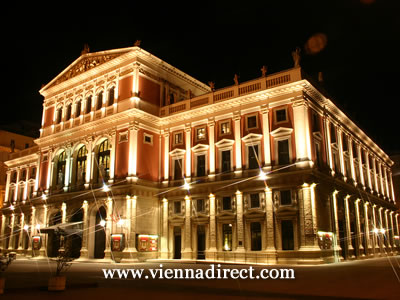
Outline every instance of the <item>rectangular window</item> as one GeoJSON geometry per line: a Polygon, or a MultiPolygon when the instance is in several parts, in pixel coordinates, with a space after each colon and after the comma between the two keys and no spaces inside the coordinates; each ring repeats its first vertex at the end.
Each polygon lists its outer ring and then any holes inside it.
{"type": "Polygon", "coordinates": [[[220,134],[222,135],[229,134],[231,132],[230,127],[230,121],[227,121],[220,123],[220,134]]]}
{"type": "Polygon", "coordinates": [[[206,128],[204,127],[200,127],[202,128],[196,128],[196,140],[198,141],[207,139],[206,138],[206,128]]]}
{"type": "Polygon", "coordinates": [[[181,201],[174,201],[174,213],[176,214],[180,214],[181,212],[181,201]]]}
{"type": "Polygon", "coordinates": [[[280,191],[280,205],[291,205],[292,203],[291,195],[291,191],[289,190],[284,190],[280,191]]]}
{"type": "Polygon", "coordinates": [[[231,210],[232,208],[231,198],[230,196],[226,196],[222,198],[222,209],[225,210],[231,210]]]}
{"type": "Polygon", "coordinates": [[[314,132],[320,132],[320,120],[319,116],[315,113],[313,113],[312,116],[312,121],[313,127],[312,125],[313,131],[314,132]]]}
{"type": "Polygon", "coordinates": [[[153,135],[152,135],[145,133],[144,134],[144,138],[143,143],[146,144],[153,145],[153,135]]]}
{"type": "Polygon", "coordinates": [[[278,141],[278,161],[279,165],[285,165],[290,163],[289,148],[289,140],[288,139],[284,140],[278,141]]]}
{"type": "Polygon", "coordinates": [[[336,143],[337,141],[336,133],[336,129],[334,125],[332,123],[330,126],[330,133],[331,143],[336,143]]]}
{"type": "Polygon", "coordinates": [[[206,164],[205,166],[206,161],[205,160],[206,156],[204,155],[198,155],[197,158],[197,175],[198,177],[205,176],[206,174],[206,164]]]}
{"type": "Polygon", "coordinates": [[[293,222],[290,220],[282,220],[281,224],[282,242],[282,250],[294,250],[294,239],[293,222]]]}
{"type": "Polygon", "coordinates": [[[262,247],[261,227],[261,224],[258,222],[254,222],[250,224],[251,234],[251,250],[254,251],[261,251],[262,247]]]}
{"type": "Polygon", "coordinates": [[[258,145],[248,146],[248,168],[251,169],[256,169],[259,167],[258,158],[258,145]]]}
{"type": "Polygon", "coordinates": [[[314,142],[315,149],[315,153],[316,159],[315,157],[316,164],[319,168],[320,167],[322,163],[321,148],[320,143],[317,141],[314,142]]]}
{"type": "Polygon", "coordinates": [[[287,113],[286,109],[279,109],[275,110],[276,123],[282,122],[286,122],[287,120],[287,113]]]}
{"type": "Polygon", "coordinates": [[[232,224],[223,224],[222,227],[222,232],[223,236],[222,237],[223,247],[223,251],[232,251],[232,224]]]}
{"type": "Polygon", "coordinates": [[[205,209],[204,204],[204,199],[197,199],[196,202],[196,211],[199,212],[204,212],[205,209]]]}
{"type": "Polygon", "coordinates": [[[227,151],[221,151],[221,171],[224,172],[230,172],[231,170],[231,151],[229,150],[225,150],[227,151]]]}
{"type": "Polygon", "coordinates": [[[253,116],[248,116],[247,119],[247,129],[253,129],[258,128],[257,123],[257,116],[255,115],[253,116]]]}
{"type": "Polygon", "coordinates": [[[182,159],[178,159],[174,160],[174,180],[177,180],[182,179],[182,159]]]}
{"type": "Polygon", "coordinates": [[[183,144],[183,133],[181,132],[177,133],[175,133],[174,136],[174,145],[178,145],[183,144]]]}
{"type": "Polygon", "coordinates": [[[254,193],[256,194],[250,194],[250,208],[259,208],[260,206],[260,198],[258,193],[254,193]]]}

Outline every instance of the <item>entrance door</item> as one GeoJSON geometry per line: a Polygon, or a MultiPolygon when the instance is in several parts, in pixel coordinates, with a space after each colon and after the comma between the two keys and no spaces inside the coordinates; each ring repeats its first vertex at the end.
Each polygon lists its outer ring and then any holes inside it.
{"type": "Polygon", "coordinates": [[[106,212],[104,206],[100,207],[96,215],[95,236],[94,258],[104,258],[105,254],[106,235],[104,226],[101,225],[101,221],[106,219],[106,212]]]}
{"type": "Polygon", "coordinates": [[[341,254],[344,259],[347,259],[347,242],[346,244],[347,239],[347,235],[344,227],[345,227],[343,219],[338,221],[339,229],[339,237],[341,250],[341,254]]]}
{"type": "Polygon", "coordinates": [[[204,225],[201,225],[197,226],[197,259],[205,259],[205,227],[204,225]]]}
{"type": "Polygon", "coordinates": [[[174,226],[174,259],[181,259],[181,228],[176,226],[175,228],[174,226]]]}
{"type": "Polygon", "coordinates": [[[293,222],[290,220],[282,220],[281,224],[282,236],[282,250],[294,250],[294,239],[293,222]]]}

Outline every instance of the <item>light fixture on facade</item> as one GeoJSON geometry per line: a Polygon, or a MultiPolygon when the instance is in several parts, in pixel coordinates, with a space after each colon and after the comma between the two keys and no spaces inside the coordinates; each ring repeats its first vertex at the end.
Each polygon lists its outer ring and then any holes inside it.
{"type": "Polygon", "coordinates": [[[380,231],[380,233],[385,234],[386,230],[383,228],[381,228],[380,231]]]}
{"type": "Polygon", "coordinates": [[[105,220],[101,220],[99,224],[100,226],[105,227],[106,223],[106,221],[105,220]]]}
{"type": "Polygon", "coordinates": [[[121,219],[118,220],[117,225],[121,227],[125,225],[125,220],[121,218],[121,219]]]}
{"type": "Polygon", "coordinates": [[[29,225],[24,225],[24,227],[23,227],[25,231],[28,231],[29,227],[29,225]]]}
{"type": "Polygon", "coordinates": [[[15,209],[14,205],[10,205],[9,209],[10,207],[10,210],[14,210],[15,209]]]}
{"type": "Polygon", "coordinates": [[[376,234],[380,233],[379,232],[379,229],[378,228],[374,228],[372,231],[376,234]]]}
{"type": "Polygon", "coordinates": [[[186,179],[184,182],[183,188],[187,190],[191,189],[190,188],[190,184],[186,182],[186,179]]]}
{"type": "Polygon", "coordinates": [[[40,230],[41,225],[39,224],[37,224],[36,227],[37,230],[40,230]]]}
{"type": "Polygon", "coordinates": [[[42,200],[47,200],[47,195],[45,194],[42,195],[42,200]]]}
{"type": "Polygon", "coordinates": [[[260,180],[264,180],[265,182],[266,178],[267,180],[266,173],[261,170],[260,171],[260,172],[258,176],[260,180]]]}
{"type": "Polygon", "coordinates": [[[104,184],[102,189],[103,189],[104,192],[109,192],[110,190],[109,186],[105,184],[104,184]]]}

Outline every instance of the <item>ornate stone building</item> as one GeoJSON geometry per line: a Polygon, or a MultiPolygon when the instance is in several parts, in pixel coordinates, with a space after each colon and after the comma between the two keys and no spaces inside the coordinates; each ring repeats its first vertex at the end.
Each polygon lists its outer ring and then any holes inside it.
{"type": "Polygon", "coordinates": [[[234,85],[216,90],[195,79],[135,45],[135,47],[92,53],[85,52],[59,75],[39,91],[44,97],[41,134],[35,152],[9,160],[5,207],[1,211],[1,248],[5,251],[16,251],[22,255],[56,256],[59,248],[69,246],[74,256],[84,259],[109,258],[131,260],[151,258],[168,259],[199,259],[272,263],[323,263],[348,259],[392,254],[398,252],[399,216],[396,212],[390,158],[321,91],[304,75],[296,57],[294,68],[273,74],[266,74],[266,68],[262,68],[261,77],[241,84],[235,76],[234,85]],[[56,231],[63,231],[66,237],[57,236],[56,231]]]}

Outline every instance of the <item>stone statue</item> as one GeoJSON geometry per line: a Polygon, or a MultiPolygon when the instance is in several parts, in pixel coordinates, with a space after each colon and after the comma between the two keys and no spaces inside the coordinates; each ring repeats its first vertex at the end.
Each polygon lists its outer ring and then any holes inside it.
{"type": "Polygon", "coordinates": [[[99,167],[99,170],[102,178],[105,178],[105,167],[103,163],[101,163],[99,167]]]}
{"type": "Polygon", "coordinates": [[[265,77],[267,72],[267,68],[265,65],[261,68],[262,76],[263,77],[265,77]]]}
{"type": "Polygon", "coordinates": [[[211,81],[208,82],[208,83],[212,91],[213,90],[214,92],[215,88],[215,83],[211,81]]]}
{"type": "Polygon", "coordinates": [[[318,80],[319,82],[323,82],[324,81],[323,78],[323,74],[324,73],[320,72],[318,74],[318,80]]]}
{"type": "Polygon", "coordinates": [[[299,67],[300,65],[300,53],[301,51],[299,47],[297,47],[295,51],[292,52],[292,56],[294,63],[294,67],[299,67]]]}
{"type": "Polygon", "coordinates": [[[142,40],[136,40],[134,44],[135,47],[140,47],[141,41],[142,40]]]}
{"type": "Polygon", "coordinates": [[[236,74],[235,74],[233,79],[235,83],[235,85],[238,85],[240,83],[238,82],[239,76],[236,74]]]}
{"type": "Polygon", "coordinates": [[[82,166],[79,166],[77,174],[79,176],[77,176],[78,178],[77,179],[78,183],[82,183],[83,181],[83,170],[82,166]]]}
{"type": "Polygon", "coordinates": [[[83,55],[89,53],[90,53],[90,49],[88,45],[89,44],[84,44],[84,47],[81,53],[81,55],[83,55]]]}
{"type": "Polygon", "coordinates": [[[64,176],[63,172],[60,170],[59,169],[58,176],[58,184],[61,185],[63,184],[63,180],[64,176]]]}

